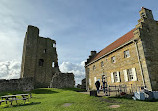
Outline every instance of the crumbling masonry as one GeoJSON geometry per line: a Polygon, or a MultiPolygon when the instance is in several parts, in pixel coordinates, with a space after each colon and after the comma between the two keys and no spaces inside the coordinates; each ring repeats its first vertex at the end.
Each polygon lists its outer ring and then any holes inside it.
{"type": "MultiPolygon", "coordinates": [[[[24,41],[23,50],[22,62],[21,67],[21,73],[20,77],[22,78],[33,77],[34,79],[34,87],[37,88],[46,87],[50,86],[50,82],[52,87],[52,82],[51,82],[54,78],[54,75],[58,76],[61,73],[59,69],[58,62],[57,54],[56,49],[56,41],[49,38],[40,37],[39,34],[39,30],[37,27],[31,26],[29,24],[24,41]]],[[[74,82],[74,76],[72,73],[67,76],[67,74],[62,74],[62,77],[58,78],[64,83],[68,85],[63,87],[73,87],[75,83],[74,82]],[[71,78],[71,80],[67,81],[67,79],[62,79],[66,77],[67,78],[71,78]]],[[[57,85],[53,87],[59,88],[63,88],[59,85],[61,84],[55,84],[57,85]]],[[[55,81],[56,79],[54,81],[54,83],[58,83],[58,81],[55,81]]]]}

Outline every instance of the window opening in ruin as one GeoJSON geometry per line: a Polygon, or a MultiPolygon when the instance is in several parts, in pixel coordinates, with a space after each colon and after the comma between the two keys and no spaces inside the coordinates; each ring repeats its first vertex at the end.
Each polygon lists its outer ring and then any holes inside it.
{"type": "Polygon", "coordinates": [[[45,49],[42,51],[45,53],[48,51],[45,49]]]}
{"type": "Polygon", "coordinates": [[[104,67],[104,62],[102,60],[101,65],[101,67],[104,67]]]}
{"type": "Polygon", "coordinates": [[[44,64],[44,60],[43,59],[39,59],[39,66],[43,66],[44,64]]]}
{"type": "Polygon", "coordinates": [[[53,42],[52,47],[56,48],[56,44],[54,43],[53,42]]]}
{"type": "Polygon", "coordinates": [[[141,17],[145,17],[145,13],[141,13],[141,17]]]}
{"type": "Polygon", "coordinates": [[[52,67],[56,66],[55,65],[53,61],[52,63],[52,67]]]}
{"type": "Polygon", "coordinates": [[[132,71],[132,69],[127,69],[127,74],[130,81],[132,81],[134,79],[132,71]]]}
{"type": "Polygon", "coordinates": [[[124,51],[124,58],[126,58],[130,57],[130,55],[129,50],[125,50],[127,51],[124,51]]]}
{"type": "Polygon", "coordinates": [[[93,70],[97,69],[96,68],[94,64],[93,66],[93,70]]]}
{"type": "Polygon", "coordinates": [[[114,55],[112,58],[111,56],[111,62],[114,63],[116,62],[116,59],[114,55]]]}

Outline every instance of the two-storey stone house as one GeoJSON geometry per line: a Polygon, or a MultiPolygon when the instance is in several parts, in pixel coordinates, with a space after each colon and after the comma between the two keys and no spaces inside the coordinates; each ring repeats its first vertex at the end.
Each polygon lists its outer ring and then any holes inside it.
{"type": "Polygon", "coordinates": [[[95,83],[99,78],[100,82],[104,79],[105,79],[108,85],[126,85],[130,87],[131,85],[136,87],[139,86],[143,86],[147,88],[149,90],[158,90],[158,21],[154,20],[153,16],[152,11],[143,7],[142,7],[139,13],[140,15],[140,20],[139,18],[138,23],[135,27],[135,28],[130,31],[109,45],[99,52],[97,54],[96,51],[91,51],[91,54],[87,60],[85,64],[86,76],[86,86],[87,90],[97,89],[95,87],[95,83]]]}

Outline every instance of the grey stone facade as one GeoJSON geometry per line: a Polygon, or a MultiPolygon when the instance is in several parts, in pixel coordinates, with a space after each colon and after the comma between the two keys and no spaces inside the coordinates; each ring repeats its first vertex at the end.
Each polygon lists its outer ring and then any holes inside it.
{"type": "Polygon", "coordinates": [[[39,36],[39,29],[36,27],[32,26],[28,26],[24,42],[23,51],[22,61],[21,70],[21,78],[26,77],[33,77],[34,79],[34,84],[36,88],[41,87],[48,87],[50,83],[52,76],[57,72],[61,72],[59,71],[58,62],[56,48],[56,41],[49,38],[44,38],[39,36]]]}
{"type": "Polygon", "coordinates": [[[22,91],[26,92],[24,91],[29,91],[33,89],[34,89],[33,78],[22,78],[18,79],[13,79],[9,80],[1,79],[0,82],[0,92],[9,91],[22,91]]]}

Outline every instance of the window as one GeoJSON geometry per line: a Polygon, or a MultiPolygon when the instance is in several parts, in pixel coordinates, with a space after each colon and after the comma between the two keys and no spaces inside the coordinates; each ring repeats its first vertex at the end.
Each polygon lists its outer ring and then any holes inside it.
{"type": "Polygon", "coordinates": [[[127,69],[127,74],[130,81],[134,80],[133,79],[133,76],[132,69],[127,69]]]}
{"type": "Polygon", "coordinates": [[[114,82],[117,82],[118,80],[117,72],[113,72],[114,80],[114,82]]]}
{"type": "Polygon", "coordinates": [[[54,67],[54,62],[52,62],[52,67],[54,67]]]}
{"type": "Polygon", "coordinates": [[[141,17],[145,17],[145,13],[141,13],[141,17]]]}
{"type": "Polygon", "coordinates": [[[43,53],[46,53],[47,50],[45,49],[44,48],[43,53]]]}
{"type": "Polygon", "coordinates": [[[111,73],[111,79],[112,83],[115,82],[120,82],[120,74],[118,70],[117,72],[115,72],[111,73]]]}
{"type": "Polygon", "coordinates": [[[54,47],[55,49],[56,45],[55,42],[54,44],[53,42],[52,47],[54,47]]]}
{"type": "Polygon", "coordinates": [[[102,60],[101,65],[101,67],[104,67],[104,62],[102,60]]]}
{"type": "Polygon", "coordinates": [[[131,68],[129,69],[123,70],[124,74],[124,78],[125,82],[130,81],[137,81],[136,70],[135,68],[131,68]]]}
{"type": "Polygon", "coordinates": [[[130,55],[129,50],[125,50],[127,51],[124,51],[124,58],[126,58],[130,57],[130,55]]]}
{"type": "Polygon", "coordinates": [[[94,64],[93,66],[93,70],[97,69],[96,68],[94,64]]]}
{"type": "Polygon", "coordinates": [[[114,63],[116,62],[116,59],[114,55],[112,58],[111,56],[111,62],[114,63]]]}
{"type": "Polygon", "coordinates": [[[39,66],[43,66],[44,64],[44,60],[43,59],[39,59],[39,66]]]}
{"type": "Polygon", "coordinates": [[[91,85],[91,79],[89,79],[89,85],[91,85]]]}

